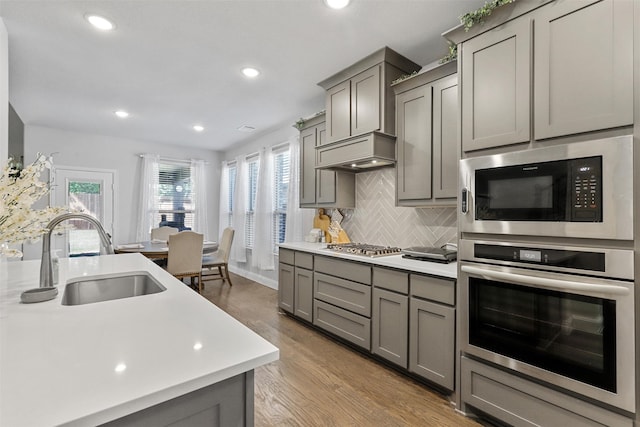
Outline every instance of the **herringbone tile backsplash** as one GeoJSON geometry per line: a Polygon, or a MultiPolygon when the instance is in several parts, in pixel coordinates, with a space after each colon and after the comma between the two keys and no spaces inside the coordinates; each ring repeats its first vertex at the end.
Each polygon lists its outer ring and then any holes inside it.
{"type": "Polygon", "coordinates": [[[455,243],[457,239],[456,208],[419,208],[395,207],[395,176],[393,168],[384,168],[369,172],[361,172],[356,175],[356,209],[340,209],[344,217],[342,225],[352,242],[394,246],[404,248],[412,246],[422,246],[437,247],[449,242],[455,243]]]}

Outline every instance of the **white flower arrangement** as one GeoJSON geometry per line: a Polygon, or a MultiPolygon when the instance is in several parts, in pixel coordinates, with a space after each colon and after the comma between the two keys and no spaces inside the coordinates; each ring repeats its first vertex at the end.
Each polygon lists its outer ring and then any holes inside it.
{"type": "Polygon", "coordinates": [[[46,226],[54,217],[67,210],[63,207],[48,207],[38,210],[32,208],[33,204],[50,191],[50,185],[46,182],[40,181],[41,172],[47,169],[51,169],[51,159],[38,153],[37,159],[30,165],[19,171],[10,166],[12,162],[8,163],[0,177],[0,256],[17,257],[22,256],[22,252],[16,249],[11,249],[9,245],[30,241],[35,242],[47,231],[46,226]]]}

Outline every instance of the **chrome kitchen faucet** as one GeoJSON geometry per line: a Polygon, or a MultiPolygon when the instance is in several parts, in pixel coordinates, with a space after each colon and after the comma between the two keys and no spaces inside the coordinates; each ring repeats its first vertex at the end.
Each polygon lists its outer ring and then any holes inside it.
{"type": "Polygon", "coordinates": [[[71,219],[82,219],[87,221],[94,225],[100,237],[101,244],[105,249],[106,254],[113,254],[114,252],[110,235],[104,229],[100,222],[95,218],[87,214],[79,213],[64,213],[51,220],[47,226],[47,231],[43,236],[42,254],[40,276],[40,287],[53,287],[53,270],[51,256],[51,235],[55,227],[63,221],[71,219]]]}

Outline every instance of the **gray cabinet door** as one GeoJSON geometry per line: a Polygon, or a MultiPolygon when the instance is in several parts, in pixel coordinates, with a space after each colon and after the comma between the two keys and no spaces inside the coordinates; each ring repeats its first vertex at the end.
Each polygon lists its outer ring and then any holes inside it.
{"type": "Polygon", "coordinates": [[[351,82],[348,80],[327,90],[326,95],[326,113],[327,141],[332,142],[351,136],[351,82]]]}
{"type": "Polygon", "coordinates": [[[397,138],[396,146],[397,152],[397,164],[396,168],[397,180],[396,187],[398,204],[411,203],[412,200],[423,200],[431,198],[432,183],[431,178],[432,155],[431,138],[431,119],[432,89],[431,85],[423,85],[398,95],[396,99],[396,106],[397,122],[396,126],[397,138]]]}
{"type": "Polygon", "coordinates": [[[373,301],[371,323],[372,321],[372,352],[406,369],[408,356],[408,310],[409,300],[408,296],[399,294],[374,287],[372,295],[373,301]]]}
{"type": "Polygon", "coordinates": [[[295,267],[294,294],[295,303],[294,304],[294,315],[303,319],[309,322],[312,322],[313,316],[313,271],[297,267],[295,267]]]}
{"type": "Polygon", "coordinates": [[[462,136],[462,147],[465,152],[480,149],[530,141],[531,29],[531,20],[528,16],[506,23],[495,29],[482,34],[461,44],[462,136]]]}
{"type": "Polygon", "coordinates": [[[535,111],[534,138],[541,139],[633,124],[633,2],[605,0],[590,2],[555,2],[535,11],[534,69],[535,111]]]}
{"type": "MultiPolygon", "coordinates": [[[[316,170],[316,202],[319,204],[336,203],[336,172],[332,170],[316,170]]],[[[316,142],[316,147],[326,143],[326,123],[323,123],[316,126],[316,133],[317,137],[316,142]]]]}
{"type": "Polygon", "coordinates": [[[459,135],[458,130],[458,98],[457,75],[452,75],[433,83],[433,198],[438,199],[444,199],[451,198],[454,204],[457,194],[458,164],[460,157],[460,152],[458,148],[459,135]]]}
{"type": "Polygon", "coordinates": [[[450,390],[454,390],[455,338],[455,308],[411,297],[410,302],[409,353],[409,370],[437,384],[450,390]]]}
{"type": "Polygon", "coordinates": [[[281,309],[290,313],[294,314],[294,267],[290,265],[279,263],[278,292],[278,304],[281,309]]]}
{"type": "Polygon", "coordinates": [[[381,80],[380,65],[377,65],[355,76],[351,80],[351,135],[358,135],[367,132],[378,130],[381,128],[381,80]]]}
{"type": "Polygon", "coordinates": [[[315,148],[317,139],[317,128],[315,126],[302,130],[300,133],[300,187],[300,204],[316,204],[316,171],[315,167],[316,163],[316,152],[315,148]]]}

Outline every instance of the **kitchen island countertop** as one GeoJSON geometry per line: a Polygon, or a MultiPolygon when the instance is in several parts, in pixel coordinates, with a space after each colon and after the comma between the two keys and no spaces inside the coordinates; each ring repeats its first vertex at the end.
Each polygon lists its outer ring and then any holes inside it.
{"type": "Polygon", "coordinates": [[[0,424],[13,427],[43,425],[97,425],[135,412],[238,375],[278,359],[278,349],[140,254],[122,254],[83,258],[60,259],[59,295],[51,301],[32,304],[20,303],[20,294],[25,290],[38,286],[40,261],[5,262],[0,267],[0,424]],[[64,284],[72,278],[95,276],[125,272],[148,272],[167,289],[160,293],[82,305],[61,306],[64,284]]]}
{"type": "Polygon", "coordinates": [[[278,246],[282,248],[313,253],[314,254],[333,257],[366,263],[376,266],[394,268],[419,273],[454,279],[457,279],[457,262],[452,262],[447,264],[443,263],[427,261],[415,260],[404,258],[400,255],[392,255],[373,257],[334,251],[326,248],[327,243],[294,242],[292,243],[282,243],[278,246]]]}

